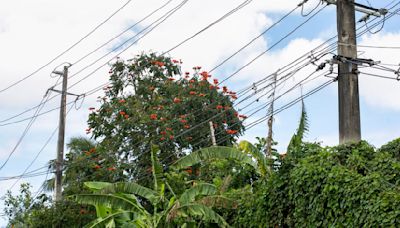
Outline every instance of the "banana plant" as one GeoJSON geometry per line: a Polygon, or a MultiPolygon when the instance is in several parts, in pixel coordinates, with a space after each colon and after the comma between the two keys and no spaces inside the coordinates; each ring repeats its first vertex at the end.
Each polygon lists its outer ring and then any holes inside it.
{"type": "Polygon", "coordinates": [[[229,226],[225,220],[211,208],[217,202],[222,202],[226,206],[231,200],[223,196],[218,195],[218,190],[215,185],[204,183],[199,183],[190,187],[178,196],[174,192],[164,177],[163,169],[161,163],[157,160],[158,147],[153,146],[151,152],[153,184],[152,189],[145,187],[133,182],[121,183],[93,182],[87,182],[84,184],[94,192],[91,194],[82,194],[74,196],[75,200],[81,203],[95,205],[98,218],[86,226],[89,227],[104,227],[108,228],[117,227],[149,227],[153,228],[160,227],[172,227],[172,224],[181,223],[182,226],[187,226],[192,221],[196,219],[208,222],[212,222],[224,227],[229,226]],[[143,199],[147,200],[152,206],[150,209],[142,205],[143,199]]]}

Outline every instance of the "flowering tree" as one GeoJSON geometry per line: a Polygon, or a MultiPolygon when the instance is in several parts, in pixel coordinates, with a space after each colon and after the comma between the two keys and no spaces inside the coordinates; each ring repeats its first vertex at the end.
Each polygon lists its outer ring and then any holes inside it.
{"type": "Polygon", "coordinates": [[[232,106],[233,100],[237,98],[236,93],[228,90],[225,86],[220,89],[218,79],[214,79],[205,71],[201,71],[201,67],[194,67],[192,73],[187,72],[182,75],[180,68],[181,61],[152,53],[139,55],[131,60],[125,61],[118,59],[112,66],[110,72],[110,86],[104,87],[105,97],[99,97],[100,108],[90,108],[91,112],[89,116],[87,134],[91,133],[95,139],[100,140],[102,147],[108,148],[109,153],[113,153],[126,164],[131,164],[126,171],[135,177],[142,172],[150,168],[150,147],[152,143],[158,145],[161,150],[160,159],[164,165],[171,163],[186,152],[211,145],[209,120],[211,121],[215,130],[215,135],[218,145],[230,145],[235,141],[235,137],[243,132],[242,119],[246,117],[238,114],[232,106]]]}

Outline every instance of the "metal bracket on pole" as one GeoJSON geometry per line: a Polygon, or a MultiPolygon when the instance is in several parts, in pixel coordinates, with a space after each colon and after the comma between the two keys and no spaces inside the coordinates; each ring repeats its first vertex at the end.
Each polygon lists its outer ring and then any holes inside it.
{"type": "MultiPolygon", "coordinates": [[[[354,3],[355,9],[356,11],[361,12],[366,14],[365,16],[361,18],[358,22],[364,21],[368,20],[369,16],[374,15],[372,16],[380,17],[386,15],[388,12],[388,10],[383,8],[379,9],[374,8],[357,3],[354,3]]],[[[322,0],[328,4],[332,4],[336,5],[337,4],[337,0],[322,0]]]]}

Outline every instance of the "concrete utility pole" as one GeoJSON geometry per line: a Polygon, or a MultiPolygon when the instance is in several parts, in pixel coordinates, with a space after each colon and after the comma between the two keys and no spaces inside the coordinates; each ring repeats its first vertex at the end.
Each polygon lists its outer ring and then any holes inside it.
{"type": "Polygon", "coordinates": [[[212,120],[211,122],[210,120],[209,122],[211,137],[212,145],[215,146],[217,146],[215,135],[215,130],[213,124],[212,120]]]}
{"type": "Polygon", "coordinates": [[[65,127],[66,112],[67,88],[68,70],[68,66],[64,66],[64,69],[62,73],[60,72],[54,72],[52,73],[58,74],[62,74],[63,80],[62,84],[61,99],[60,111],[59,122],[58,143],[57,144],[57,156],[55,166],[56,166],[55,177],[55,201],[60,201],[62,198],[62,175],[63,163],[64,149],[65,127]]]}
{"type": "MultiPolygon", "coordinates": [[[[359,99],[359,93],[357,69],[357,65],[347,62],[339,62],[338,69],[339,76],[338,79],[338,89],[339,111],[339,143],[342,144],[350,142],[359,142],[361,139],[360,114],[359,99]]],[[[355,9],[354,0],[337,0],[337,18],[338,44],[338,55],[351,58],[357,58],[356,34],[355,27],[355,9]]]]}
{"type": "Polygon", "coordinates": [[[268,133],[266,141],[266,149],[265,151],[267,159],[272,157],[272,153],[273,127],[274,109],[275,95],[276,89],[277,73],[275,73],[273,78],[271,79],[273,80],[272,85],[272,93],[270,97],[271,101],[268,112],[270,113],[270,116],[268,120],[268,133]]]}

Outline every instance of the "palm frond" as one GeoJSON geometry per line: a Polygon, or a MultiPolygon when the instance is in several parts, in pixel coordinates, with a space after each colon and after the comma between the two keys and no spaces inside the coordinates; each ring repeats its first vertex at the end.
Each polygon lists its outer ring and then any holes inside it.
{"type": "Polygon", "coordinates": [[[216,186],[211,184],[206,183],[202,183],[194,186],[182,193],[182,194],[179,199],[179,202],[182,204],[187,204],[193,202],[196,198],[198,196],[203,195],[201,196],[208,195],[212,195],[216,193],[218,191],[217,190],[216,186]]]}
{"type": "MultiPolygon", "coordinates": [[[[204,205],[194,203],[192,204],[181,205],[178,209],[178,216],[181,215],[191,216],[192,217],[199,218],[204,221],[214,222],[223,227],[229,227],[229,225],[222,216],[221,216],[213,210],[210,208],[204,205]]],[[[172,217],[167,217],[171,220],[175,219],[172,217]]]]}
{"type": "Polygon", "coordinates": [[[251,143],[247,141],[243,140],[238,144],[238,148],[245,153],[250,155],[251,156],[256,160],[258,165],[256,168],[257,171],[263,176],[265,176],[267,173],[268,167],[266,158],[264,154],[259,150],[251,143]]]}
{"type": "Polygon", "coordinates": [[[201,162],[217,159],[234,159],[243,163],[249,164],[254,167],[256,167],[252,159],[242,152],[236,148],[220,146],[210,147],[201,149],[190,154],[176,161],[171,167],[177,169],[182,169],[187,167],[192,166],[201,162]]]}
{"type": "Polygon", "coordinates": [[[287,150],[288,153],[298,150],[302,144],[305,133],[309,130],[308,127],[309,127],[308,120],[307,112],[306,111],[304,101],[302,101],[302,110],[298,128],[297,129],[296,133],[293,135],[289,143],[287,150]]]}
{"type": "Polygon", "coordinates": [[[136,202],[131,199],[133,198],[127,198],[122,194],[107,194],[109,195],[103,194],[78,194],[80,195],[76,195],[72,196],[73,199],[78,202],[84,204],[88,204],[96,206],[96,205],[100,205],[104,206],[111,207],[114,209],[120,209],[136,211],[142,213],[146,214],[148,213],[141,205],[136,202]]]}
{"type": "Polygon", "coordinates": [[[110,185],[104,188],[99,193],[106,194],[121,193],[132,194],[140,196],[148,200],[153,204],[157,202],[160,198],[159,194],[155,191],[151,189],[138,184],[133,182],[119,182],[110,185]]]}

